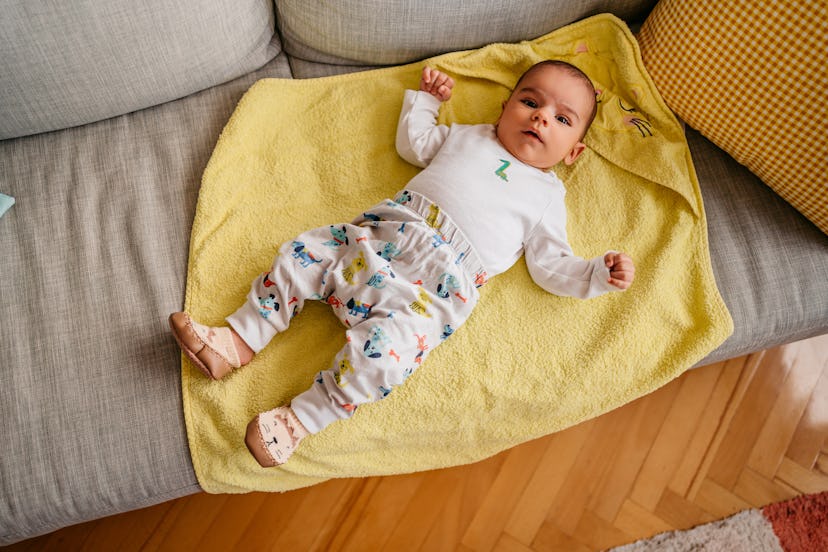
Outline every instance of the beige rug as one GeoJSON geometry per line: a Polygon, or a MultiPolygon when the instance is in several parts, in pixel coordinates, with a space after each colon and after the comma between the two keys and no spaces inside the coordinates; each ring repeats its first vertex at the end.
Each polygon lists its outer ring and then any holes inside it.
{"type": "Polygon", "coordinates": [[[762,508],[743,511],[728,518],[683,531],[666,532],[645,540],[615,548],[610,552],[720,552],[819,552],[828,551],[828,491],[822,493],[802,496],[762,508]]]}

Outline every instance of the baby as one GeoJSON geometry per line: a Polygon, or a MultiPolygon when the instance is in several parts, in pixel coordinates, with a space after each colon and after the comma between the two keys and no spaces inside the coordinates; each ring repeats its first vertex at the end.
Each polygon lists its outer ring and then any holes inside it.
{"type": "Polygon", "coordinates": [[[244,304],[227,319],[230,327],[206,327],[182,312],[170,315],[170,326],[182,350],[205,375],[217,380],[247,363],[299,312],[307,299],[327,302],[346,328],[346,345],[338,352],[330,369],[319,373],[311,387],[287,404],[257,415],[247,426],[245,444],[259,464],[267,468],[285,463],[303,438],[340,419],[349,418],[360,405],[382,399],[419,367],[427,354],[459,328],[471,313],[479,297],[478,290],[489,278],[510,268],[524,254],[533,281],[553,294],[585,298],[628,288],[634,279],[634,262],[625,254],[611,251],[590,260],[575,256],[567,241],[563,184],[551,169],[559,163],[572,164],[585,150],[583,139],[596,113],[595,91],[588,77],[572,65],[557,60],[535,64],[521,77],[495,125],[437,125],[436,120],[441,103],[451,98],[454,82],[448,75],[426,66],[422,73],[419,91],[406,90],[396,138],[397,151],[406,161],[424,168],[394,200],[383,201],[352,222],[313,229],[282,245],[270,269],[255,280],[244,304]]]}

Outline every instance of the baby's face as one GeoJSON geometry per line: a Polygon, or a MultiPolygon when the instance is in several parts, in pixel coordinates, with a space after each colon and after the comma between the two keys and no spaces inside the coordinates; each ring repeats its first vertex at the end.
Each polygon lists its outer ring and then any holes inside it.
{"type": "Polygon", "coordinates": [[[526,75],[504,105],[502,114],[497,125],[497,137],[508,152],[526,164],[543,170],[551,168],[562,161],[570,165],[586,147],[580,140],[591,113],[594,100],[586,84],[560,67],[549,66],[538,68],[526,75]]]}

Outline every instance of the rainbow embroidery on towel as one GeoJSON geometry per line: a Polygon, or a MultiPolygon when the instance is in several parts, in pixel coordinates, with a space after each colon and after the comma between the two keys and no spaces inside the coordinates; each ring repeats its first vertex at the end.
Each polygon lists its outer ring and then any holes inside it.
{"type": "Polygon", "coordinates": [[[494,173],[503,180],[508,182],[508,177],[505,173],[505,170],[511,165],[511,161],[501,159],[499,160],[502,164],[494,173]]]}

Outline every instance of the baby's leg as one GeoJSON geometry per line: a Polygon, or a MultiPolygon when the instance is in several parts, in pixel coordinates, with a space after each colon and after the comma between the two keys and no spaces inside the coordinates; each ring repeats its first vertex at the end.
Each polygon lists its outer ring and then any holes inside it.
{"type": "Polygon", "coordinates": [[[294,398],[289,406],[283,406],[259,414],[248,425],[245,441],[251,453],[264,468],[282,464],[289,458],[301,440],[309,434],[318,432],[334,421],[351,417],[358,406],[384,398],[397,386],[403,383],[423,361],[429,350],[445,338],[436,329],[436,324],[427,324],[419,330],[401,319],[406,315],[402,314],[392,323],[389,319],[369,320],[347,331],[347,343],[336,357],[333,368],[318,374],[314,385],[307,391],[294,398]]]}
{"type": "Polygon", "coordinates": [[[394,388],[402,384],[420,365],[429,353],[442,341],[437,325],[413,319],[414,315],[406,316],[399,312],[393,319],[368,320],[346,332],[347,342],[337,355],[331,369],[319,373],[310,389],[294,398],[291,405],[299,418],[311,433],[316,433],[336,420],[350,418],[361,405],[378,401],[389,395],[394,388]]]}
{"type": "Polygon", "coordinates": [[[331,239],[331,227],[323,227],[303,233],[294,240],[282,245],[269,271],[264,273],[254,280],[246,302],[234,313],[227,318],[230,327],[214,327],[202,325],[195,321],[186,313],[175,313],[170,316],[170,325],[177,340],[183,351],[204,374],[213,379],[220,379],[235,369],[250,362],[255,354],[265,347],[274,336],[288,327],[290,321],[301,309],[306,299],[322,299],[326,289],[326,275],[331,265],[339,258],[340,252],[325,243],[331,239]]]}
{"type": "Polygon", "coordinates": [[[342,255],[343,251],[325,244],[331,237],[331,227],[321,227],[304,233],[281,246],[269,270],[254,280],[245,302],[236,312],[227,317],[228,323],[256,354],[260,351],[279,333],[287,329],[293,317],[300,313],[307,299],[322,300],[329,290],[328,273],[342,255]]]}
{"type": "MultiPolygon", "coordinates": [[[[334,421],[350,417],[359,406],[385,398],[396,386],[400,385],[421,365],[426,356],[463,324],[474,308],[479,295],[473,282],[454,263],[454,256],[447,252],[435,252],[429,235],[425,250],[429,255],[415,255],[411,261],[391,263],[393,275],[380,263],[370,268],[360,284],[349,290],[358,293],[357,300],[350,300],[350,316],[340,313],[351,327],[346,333],[346,344],[338,353],[331,368],[318,374],[312,387],[294,399],[291,404],[298,418],[310,433],[316,433],[334,421]],[[378,288],[366,283],[377,281],[369,275],[389,272],[378,288]],[[369,304],[369,313],[353,316],[360,304],[369,304]],[[451,293],[446,292],[447,281],[451,282],[451,293]]],[[[375,254],[370,260],[382,259],[375,254]]],[[[402,244],[413,248],[416,244],[402,244]]],[[[349,292],[342,297],[352,297],[349,292]]]]}
{"type": "Polygon", "coordinates": [[[351,245],[339,264],[332,265],[323,294],[347,328],[345,345],[336,356],[330,369],[319,373],[310,389],[294,398],[290,404],[258,415],[249,425],[245,443],[262,466],[278,465],[287,459],[305,435],[316,433],[336,420],[350,418],[359,406],[385,398],[397,386],[402,384],[424,360],[428,353],[450,336],[469,316],[478,298],[477,289],[455,250],[435,239],[435,231],[418,218],[407,223],[387,221],[378,216],[358,228],[349,227],[347,234],[351,245]]]}

